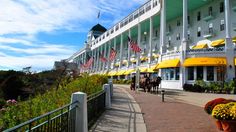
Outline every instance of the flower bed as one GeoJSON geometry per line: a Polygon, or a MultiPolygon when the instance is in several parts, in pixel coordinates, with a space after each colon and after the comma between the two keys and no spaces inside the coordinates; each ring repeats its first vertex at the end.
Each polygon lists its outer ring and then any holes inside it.
{"type": "Polygon", "coordinates": [[[222,130],[226,132],[235,132],[236,130],[236,102],[235,100],[220,98],[218,98],[211,101],[210,101],[205,105],[204,110],[214,118],[216,119],[216,123],[219,130],[222,130]]]}

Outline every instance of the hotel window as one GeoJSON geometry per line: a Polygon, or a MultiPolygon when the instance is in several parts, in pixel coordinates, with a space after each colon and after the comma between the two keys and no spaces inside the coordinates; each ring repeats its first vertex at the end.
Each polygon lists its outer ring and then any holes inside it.
{"type": "Polygon", "coordinates": [[[212,13],[213,9],[211,5],[208,9],[208,15],[211,16],[212,16],[212,13]]]}
{"type": "Polygon", "coordinates": [[[180,33],[177,33],[176,38],[176,40],[180,40],[180,33]]]}
{"type": "Polygon", "coordinates": [[[177,26],[180,26],[181,25],[180,20],[177,20],[177,26]]]}
{"type": "Polygon", "coordinates": [[[155,37],[159,36],[158,35],[158,30],[155,30],[155,37]]]}
{"type": "Polygon", "coordinates": [[[224,2],[220,2],[220,13],[223,13],[224,11],[224,2]]]}
{"type": "Polygon", "coordinates": [[[201,19],[201,14],[200,10],[197,14],[197,21],[200,21],[201,19]]]}
{"type": "Polygon", "coordinates": [[[211,35],[213,32],[213,23],[210,23],[209,26],[208,30],[211,35]]]}
{"type": "Polygon", "coordinates": [[[225,69],[226,71],[225,67],[221,66],[220,66],[218,67],[217,68],[217,81],[222,81],[226,78],[224,77],[225,75],[225,69]]]}
{"type": "Polygon", "coordinates": [[[212,66],[208,66],[207,69],[207,81],[214,81],[214,67],[212,66]]]}
{"type": "Polygon", "coordinates": [[[220,31],[224,31],[225,26],[224,21],[225,20],[221,20],[220,27],[220,31]]]}
{"type": "Polygon", "coordinates": [[[194,67],[188,67],[188,80],[194,80],[194,67]]]}
{"type": "Polygon", "coordinates": [[[133,21],[133,16],[132,14],[129,18],[129,22],[133,21]]]}
{"type": "Polygon", "coordinates": [[[197,37],[201,37],[201,27],[199,27],[198,26],[197,37]]]}
{"type": "Polygon", "coordinates": [[[197,69],[197,80],[203,80],[203,66],[198,66],[197,69]]]}
{"type": "Polygon", "coordinates": [[[171,43],[171,37],[168,37],[168,47],[170,47],[171,43]]]}
{"type": "Polygon", "coordinates": [[[177,66],[175,73],[175,80],[179,80],[179,68],[177,66]]]}
{"type": "Polygon", "coordinates": [[[190,31],[188,29],[187,33],[187,37],[189,41],[190,39],[190,31]]]}
{"type": "Polygon", "coordinates": [[[115,29],[117,31],[119,29],[119,25],[117,25],[115,29]]]}

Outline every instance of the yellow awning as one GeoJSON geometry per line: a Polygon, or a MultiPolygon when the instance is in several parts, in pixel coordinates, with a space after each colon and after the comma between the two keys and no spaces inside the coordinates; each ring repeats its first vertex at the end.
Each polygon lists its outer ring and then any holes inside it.
{"type": "Polygon", "coordinates": [[[235,63],[235,67],[236,65],[236,57],[234,61],[235,63]]]}
{"type": "Polygon", "coordinates": [[[236,43],[236,36],[232,38],[232,40],[235,44],[236,43]]]}
{"type": "Polygon", "coordinates": [[[140,59],[141,61],[145,61],[148,60],[148,57],[144,56],[146,57],[141,57],[140,59]]]}
{"type": "Polygon", "coordinates": [[[117,76],[124,75],[125,71],[126,70],[120,70],[122,71],[118,71],[116,74],[117,76]]]}
{"type": "Polygon", "coordinates": [[[225,44],[225,40],[223,39],[219,39],[211,42],[211,46],[214,47],[223,46],[225,44]]]}
{"type": "Polygon", "coordinates": [[[115,63],[114,66],[118,67],[119,65],[119,63],[115,63]]]}
{"type": "Polygon", "coordinates": [[[149,68],[150,69],[154,71],[157,71],[158,70],[157,67],[159,64],[158,63],[154,65],[149,68]]]}
{"type": "Polygon", "coordinates": [[[126,71],[125,71],[124,75],[128,75],[135,71],[135,69],[130,69],[126,71]]]}
{"type": "Polygon", "coordinates": [[[143,67],[139,69],[141,73],[142,72],[146,72],[148,68],[144,67],[143,67]]]}
{"type": "Polygon", "coordinates": [[[158,66],[157,65],[157,69],[164,68],[177,67],[179,67],[180,60],[178,59],[173,59],[171,60],[167,60],[160,62],[158,66]]]}
{"type": "Polygon", "coordinates": [[[135,63],[137,60],[135,58],[131,58],[130,62],[131,61],[133,63],[135,63]]]}
{"type": "Polygon", "coordinates": [[[116,73],[116,71],[110,71],[108,74],[108,76],[114,76],[116,73]]]}
{"type": "Polygon", "coordinates": [[[129,62],[126,60],[124,60],[123,59],[122,64],[127,64],[129,62]]]}
{"type": "Polygon", "coordinates": [[[205,43],[201,43],[203,44],[198,44],[192,47],[192,49],[199,49],[208,48],[208,45],[205,43]]]}
{"type": "Polygon", "coordinates": [[[149,73],[153,73],[155,71],[151,68],[148,68],[146,72],[149,73]]]}
{"type": "Polygon", "coordinates": [[[154,54],[151,55],[155,58],[158,58],[159,56],[159,54],[152,53],[154,54]]]}
{"type": "Polygon", "coordinates": [[[226,59],[224,58],[219,58],[213,57],[215,58],[211,57],[201,57],[197,58],[187,58],[184,63],[183,65],[186,67],[191,66],[213,66],[226,65],[226,59]]]}

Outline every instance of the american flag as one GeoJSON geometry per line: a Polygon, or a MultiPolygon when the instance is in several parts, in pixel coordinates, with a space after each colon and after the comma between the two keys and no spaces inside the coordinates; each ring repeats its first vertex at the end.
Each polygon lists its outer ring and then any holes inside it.
{"type": "Polygon", "coordinates": [[[82,61],[80,61],[80,66],[82,70],[83,68],[84,70],[85,66],[82,61]]]}
{"type": "Polygon", "coordinates": [[[128,37],[128,41],[130,45],[130,48],[135,52],[141,52],[141,48],[139,47],[137,43],[130,39],[129,35],[128,37]]]}
{"type": "Polygon", "coordinates": [[[116,55],[116,49],[115,51],[112,47],[111,49],[109,59],[111,61],[113,61],[115,59],[116,55]]]}
{"type": "Polygon", "coordinates": [[[89,68],[92,64],[94,59],[94,57],[90,57],[90,58],[85,65],[85,68],[89,68]]]}
{"type": "Polygon", "coordinates": [[[104,56],[104,52],[101,53],[99,52],[100,59],[102,62],[106,62],[107,60],[104,56]]]}

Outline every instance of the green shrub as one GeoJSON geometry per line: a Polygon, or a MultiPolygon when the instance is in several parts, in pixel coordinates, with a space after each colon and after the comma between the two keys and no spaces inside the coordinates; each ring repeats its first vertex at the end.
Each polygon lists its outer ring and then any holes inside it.
{"type": "Polygon", "coordinates": [[[79,91],[84,92],[88,94],[89,95],[96,92],[100,91],[102,89],[102,85],[107,82],[107,77],[99,75],[94,75],[90,76],[86,74],[83,75],[83,76],[76,79],[63,87],[61,87],[57,90],[54,89],[49,91],[44,94],[40,95],[40,94],[26,101],[21,101],[21,102],[18,100],[19,103],[6,107],[6,110],[0,112],[0,132],[2,128],[3,129],[6,129],[12,127],[28,120],[46,113],[62,106],[69,103],[71,98],[71,93],[79,91]]]}

